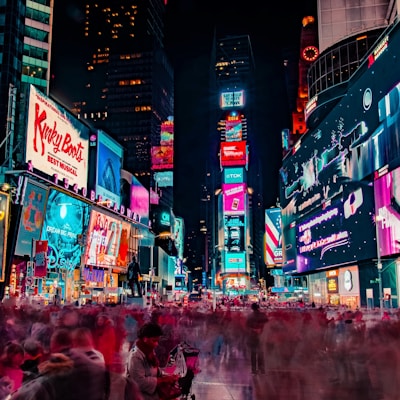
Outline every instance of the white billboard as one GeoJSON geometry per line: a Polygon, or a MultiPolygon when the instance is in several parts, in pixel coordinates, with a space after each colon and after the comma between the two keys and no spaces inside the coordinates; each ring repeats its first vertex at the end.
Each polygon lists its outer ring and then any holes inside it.
{"type": "Polygon", "coordinates": [[[56,174],[59,180],[65,180],[70,185],[76,185],[80,188],[87,188],[88,159],[89,139],[89,129],[64,109],[31,85],[30,87],[28,117],[26,131],[26,162],[30,162],[34,168],[42,172],[51,176],[56,174]]]}

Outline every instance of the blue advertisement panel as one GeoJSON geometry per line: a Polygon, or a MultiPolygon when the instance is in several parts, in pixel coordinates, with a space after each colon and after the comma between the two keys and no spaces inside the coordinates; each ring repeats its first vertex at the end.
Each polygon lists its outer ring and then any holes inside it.
{"type": "Polygon", "coordinates": [[[225,253],[225,269],[224,273],[245,273],[246,271],[246,254],[245,252],[239,253],[232,253],[229,252],[225,253]]]}
{"type": "Polygon", "coordinates": [[[235,252],[233,253],[242,252],[245,250],[245,215],[237,215],[235,216],[224,216],[224,250],[228,252],[235,252]]]}
{"type": "Polygon", "coordinates": [[[123,147],[115,141],[108,135],[99,129],[98,133],[97,164],[96,191],[97,195],[99,195],[105,200],[109,200],[119,208],[121,203],[120,194],[121,171],[123,159],[123,147]]]}
{"type": "Polygon", "coordinates": [[[298,221],[295,227],[296,235],[295,241],[291,245],[296,247],[297,252],[296,266],[299,273],[332,266],[356,262],[358,260],[376,257],[375,231],[374,220],[373,195],[373,189],[369,184],[351,191],[345,191],[342,196],[332,201],[331,205],[310,215],[298,221]]]}
{"type": "Polygon", "coordinates": [[[32,181],[28,180],[26,185],[22,211],[19,226],[17,240],[14,253],[19,256],[30,255],[32,254],[32,246],[33,242],[39,240],[42,228],[44,216],[44,212],[47,194],[47,189],[36,184],[32,181]]]}
{"type": "MultiPolygon", "coordinates": [[[[349,195],[361,192],[363,196],[362,212],[357,220],[357,225],[346,225],[342,230],[357,230],[357,235],[367,241],[370,236],[372,202],[369,191],[364,187],[368,182],[372,182],[376,172],[385,167],[392,169],[400,165],[400,104],[398,100],[400,95],[400,77],[397,61],[400,36],[397,28],[385,39],[388,46],[379,52],[379,57],[371,58],[363,64],[350,82],[347,93],[336,105],[325,119],[321,121],[317,128],[307,133],[293,148],[290,154],[284,159],[280,174],[280,202],[282,207],[283,249],[284,268],[295,271],[296,249],[302,244],[297,244],[293,226],[300,218],[311,218],[311,213],[346,200],[349,195]]],[[[338,258],[344,262],[350,261],[348,255],[357,254],[357,260],[367,259],[371,255],[369,250],[358,253],[354,249],[338,258]]],[[[329,265],[325,260],[317,261],[313,268],[329,265]]],[[[339,259],[332,259],[332,265],[337,265],[339,259]]],[[[352,237],[355,238],[356,232],[352,232],[352,237]]],[[[372,242],[371,249],[376,248],[372,242]]]]}
{"type": "Polygon", "coordinates": [[[244,181],[244,168],[224,168],[223,172],[224,182],[226,184],[239,183],[243,183],[244,181]]]}
{"type": "Polygon", "coordinates": [[[41,236],[41,240],[48,240],[48,269],[64,270],[70,273],[76,268],[80,266],[81,260],[81,246],[77,237],[84,232],[84,227],[87,227],[89,219],[89,206],[85,203],[62,192],[55,189],[50,189],[47,201],[45,217],[41,236]]]}

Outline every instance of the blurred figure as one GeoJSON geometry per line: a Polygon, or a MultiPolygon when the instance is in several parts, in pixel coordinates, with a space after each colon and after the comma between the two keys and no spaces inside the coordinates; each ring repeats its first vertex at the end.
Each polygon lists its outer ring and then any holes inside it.
{"type": "Polygon", "coordinates": [[[163,385],[172,385],[177,383],[178,375],[165,375],[160,368],[158,359],[156,355],[155,350],[158,345],[163,332],[161,327],[157,323],[151,322],[146,322],[138,331],[138,338],[133,349],[129,353],[127,364],[127,371],[128,375],[137,385],[144,400],[163,400],[159,393],[163,385]]]}
{"type": "Polygon", "coordinates": [[[95,349],[94,344],[93,336],[89,328],[84,327],[80,327],[75,329],[72,334],[72,338],[73,346],[76,351],[81,352],[86,356],[96,363],[105,368],[105,360],[103,354],[99,351],[95,349]]]}
{"type": "Polygon", "coordinates": [[[0,361],[0,376],[6,376],[11,379],[12,387],[13,392],[21,387],[23,380],[23,372],[21,368],[24,358],[24,350],[22,346],[18,343],[14,342],[10,342],[6,344],[6,345],[1,356],[0,361]]]}
{"type": "Polygon", "coordinates": [[[246,321],[247,335],[247,342],[250,352],[252,374],[256,374],[258,373],[265,374],[265,364],[263,347],[261,345],[260,337],[263,331],[265,323],[269,320],[264,312],[260,311],[258,303],[252,303],[251,307],[252,311],[250,315],[248,316],[246,321]]]}
{"type": "Polygon", "coordinates": [[[95,326],[93,334],[95,348],[103,354],[105,362],[106,368],[110,370],[112,367],[116,350],[116,333],[114,324],[110,316],[105,313],[100,313],[96,318],[95,326]]]}
{"type": "Polygon", "coordinates": [[[11,396],[11,400],[102,400],[107,399],[109,394],[109,386],[105,368],[101,366],[83,353],[73,348],[73,342],[71,331],[63,328],[58,328],[53,334],[50,340],[50,346],[51,354],[47,360],[39,364],[38,368],[40,373],[39,376],[25,383],[11,396]]]}
{"type": "Polygon", "coordinates": [[[135,255],[128,266],[128,284],[131,290],[131,296],[134,296],[135,291],[134,290],[135,285],[138,293],[138,297],[142,297],[142,292],[140,283],[139,278],[141,277],[141,273],[139,264],[137,261],[135,255]]]}
{"type": "Polygon", "coordinates": [[[31,338],[27,338],[23,343],[24,353],[24,360],[20,368],[23,370],[23,382],[28,381],[38,376],[39,372],[38,366],[42,362],[43,354],[43,348],[40,342],[31,338]]]}

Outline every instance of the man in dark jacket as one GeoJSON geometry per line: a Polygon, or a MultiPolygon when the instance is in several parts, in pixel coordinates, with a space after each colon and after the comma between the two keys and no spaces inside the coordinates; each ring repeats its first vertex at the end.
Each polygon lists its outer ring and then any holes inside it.
{"type": "Polygon", "coordinates": [[[133,257],[132,260],[128,266],[128,284],[131,290],[131,294],[133,297],[135,292],[134,289],[135,284],[137,289],[138,295],[138,297],[142,297],[142,294],[141,287],[139,279],[141,275],[139,264],[136,259],[137,258],[133,257]]]}
{"type": "Polygon", "coordinates": [[[265,323],[268,321],[266,314],[259,309],[259,304],[253,303],[251,306],[252,312],[247,318],[246,322],[247,332],[247,342],[249,347],[251,360],[252,374],[262,373],[261,374],[265,373],[265,369],[264,352],[262,347],[260,338],[264,328],[265,323]]]}

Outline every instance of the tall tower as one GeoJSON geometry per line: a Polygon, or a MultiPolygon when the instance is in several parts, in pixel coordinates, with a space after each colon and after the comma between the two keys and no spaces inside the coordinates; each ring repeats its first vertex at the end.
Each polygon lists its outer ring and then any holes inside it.
{"type": "Polygon", "coordinates": [[[149,188],[152,183],[151,147],[160,145],[161,123],[173,115],[174,94],[173,89],[173,72],[164,50],[164,26],[165,4],[163,0],[150,1],[140,0],[131,1],[125,0],[85,0],[85,13],[84,40],[89,56],[85,63],[84,88],[76,96],[80,116],[91,122],[94,126],[105,130],[119,141],[125,147],[124,168],[134,172],[143,185],[149,188]]]}
{"type": "Polygon", "coordinates": [[[34,84],[38,89],[47,94],[49,93],[53,5],[53,0],[31,1],[27,2],[18,0],[13,2],[5,1],[5,6],[0,9],[0,27],[2,31],[2,43],[0,47],[0,56],[2,61],[0,67],[0,125],[5,128],[0,131],[0,141],[3,145],[0,149],[0,167],[7,167],[11,160],[21,162],[25,144],[24,132],[19,132],[18,120],[24,121],[25,115],[19,116],[19,105],[24,106],[24,98],[21,94],[29,84],[34,84]],[[21,99],[21,103],[17,100],[21,99]]]}

